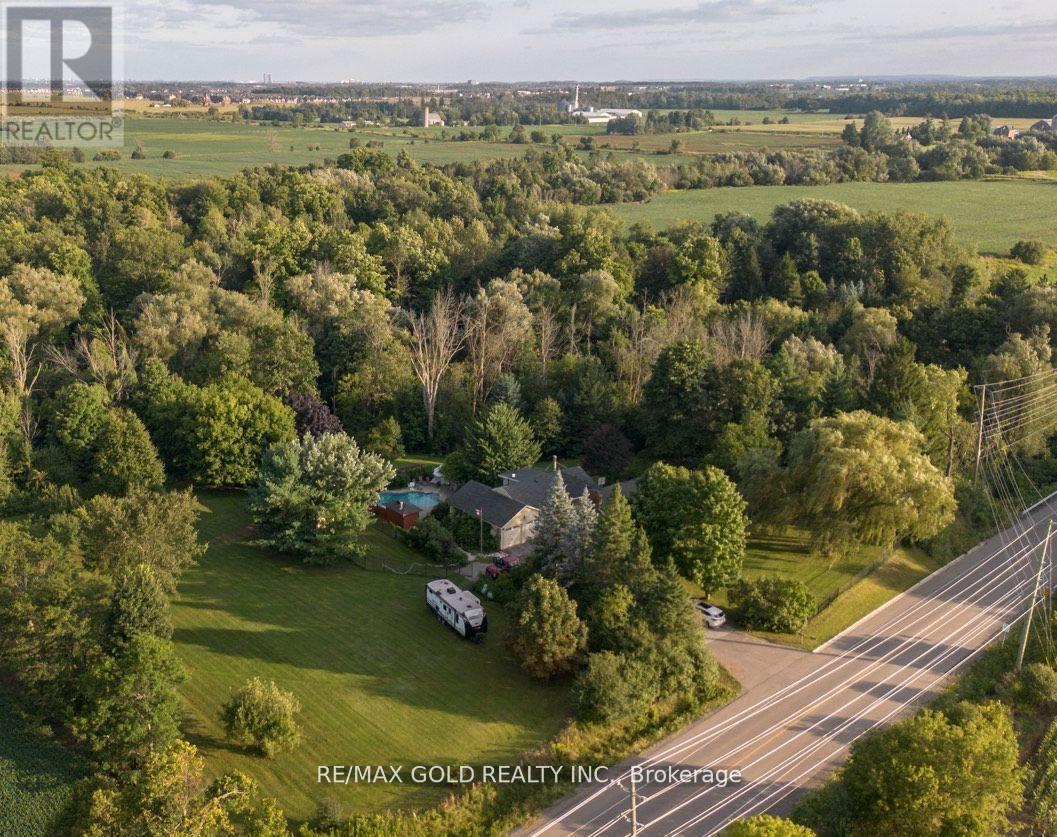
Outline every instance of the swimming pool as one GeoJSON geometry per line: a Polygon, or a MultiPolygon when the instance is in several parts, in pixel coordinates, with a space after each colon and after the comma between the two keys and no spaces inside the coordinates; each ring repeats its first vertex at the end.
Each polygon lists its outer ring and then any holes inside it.
{"type": "Polygon", "coordinates": [[[384,491],[379,493],[378,500],[378,505],[384,505],[394,500],[402,500],[406,502],[411,503],[428,512],[439,503],[439,495],[435,493],[410,490],[399,490],[397,491],[384,491]]]}

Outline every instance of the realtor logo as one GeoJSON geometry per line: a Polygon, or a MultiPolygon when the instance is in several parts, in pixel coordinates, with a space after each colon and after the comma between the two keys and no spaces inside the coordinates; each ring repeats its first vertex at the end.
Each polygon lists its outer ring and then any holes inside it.
{"type": "Polygon", "coordinates": [[[123,141],[121,108],[123,95],[120,68],[119,10],[112,5],[41,5],[23,0],[2,5],[4,86],[0,130],[0,143],[43,146],[118,146],[123,141]]]}

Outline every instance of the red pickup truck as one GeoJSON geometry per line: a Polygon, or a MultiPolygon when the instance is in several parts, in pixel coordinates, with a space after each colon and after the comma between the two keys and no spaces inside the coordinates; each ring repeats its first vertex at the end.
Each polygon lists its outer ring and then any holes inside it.
{"type": "Polygon", "coordinates": [[[501,554],[490,564],[485,567],[485,572],[490,578],[495,579],[502,573],[507,572],[514,567],[520,565],[520,560],[516,557],[504,554],[501,554]]]}

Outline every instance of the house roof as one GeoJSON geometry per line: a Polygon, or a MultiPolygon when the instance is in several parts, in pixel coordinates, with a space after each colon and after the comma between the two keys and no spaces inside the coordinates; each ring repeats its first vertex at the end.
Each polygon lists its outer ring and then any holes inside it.
{"type": "Polygon", "coordinates": [[[613,492],[615,486],[619,485],[622,493],[626,498],[631,496],[637,489],[638,478],[634,478],[616,483],[612,483],[602,487],[599,490],[603,500],[607,500],[613,492]]]}
{"type": "Polygon", "coordinates": [[[465,513],[476,516],[476,510],[480,509],[483,520],[490,525],[502,528],[522,511],[526,504],[518,501],[482,483],[470,480],[457,490],[449,499],[450,505],[465,513]]]}
{"type": "MultiPolygon", "coordinates": [[[[554,481],[554,471],[550,469],[539,469],[529,468],[499,475],[504,484],[495,490],[523,504],[532,506],[538,509],[543,507],[554,481]]],[[[580,465],[560,469],[568,495],[574,499],[580,497],[585,489],[592,491],[598,490],[598,485],[580,465]]]]}

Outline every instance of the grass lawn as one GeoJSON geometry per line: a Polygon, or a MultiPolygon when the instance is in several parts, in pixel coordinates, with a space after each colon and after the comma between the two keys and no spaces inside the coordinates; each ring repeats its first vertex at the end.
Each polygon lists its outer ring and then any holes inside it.
{"type": "Polygon", "coordinates": [[[79,757],[62,747],[55,741],[28,728],[4,695],[0,694],[0,833],[6,837],[38,837],[45,834],[58,833],[76,781],[85,775],[85,768],[79,757]]]}
{"type": "MultiPolygon", "coordinates": [[[[816,647],[939,567],[943,563],[916,549],[899,547],[873,572],[866,573],[883,555],[880,547],[864,546],[832,559],[817,554],[810,547],[807,533],[793,528],[782,532],[761,534],[750,538],[742,571],[748,579],[771,576],[803,581],[818,602],[830,602],[806,627],[804,646],[816,647]]],[[[801,645],[799,635],[761,633],[766,639],[801,645]]],[[[710,597],[721,606],[727,606],[727,596],[721,590],[710,597]]],[[[691,595],[703,596],[705,592],[690,583],[691,595]]]]}
{"type": "Polygon", "coordinates": [[[629,224],[646,220],[658,228],[666,227],[679,220],[688,219],[710,222],[716,214],[733,210],[743,211],[765,221],[775,206],[804,198],[817,198],[842,202],[862,211],[900,209],[949,217],[960,241],[965,245],[985,253],[1006,253],[1018,239],[1036,238],[1057,246],[1057,180],[1011,180],[942,182],[905,184],[857,182],[819,186],[753,186],[665,192],[644,203],[612,205],[611,210],[629,224]]]}
{"type": "MultiPolygon", "coordinates": [[[[310,816],[319,800],[330,795],[349,813],[434,804],[446,794],[444,788],[408,785],[317,786],[316,767],[321,764],[511,763],[521,752],[554,736],[571,710],[565,687],[539,685],[521,673],[502,646],[508,624],[499,606],[488,606],[490,633],[481,645],[467,642],[436,623],[423,602],[423,578],[364,571],[350,565],[310,568],[246,543],[248,518],[242,493],[203,493],[202,537],[211,545],[199,564],[185,573],[173,610],[176,647],[191,676],[182,688],[187,714],[184,732],[205,754],[211,775],[237,768],[259,780],[294,820],[310,816]],[[303,707],[304,741],[295,751],[267,760],[225,741],[216,715],[232,690],[254,675],[264,677],[295,693],[303,707]]],[[[396,563],[414,561],[416,555],[374,528],[364,537],[369,550],[396,563]]]]}

